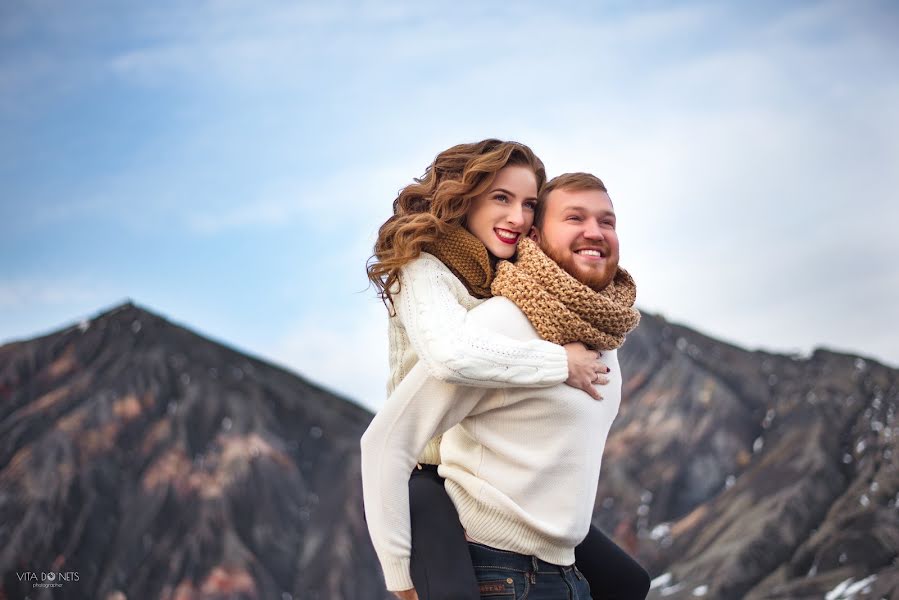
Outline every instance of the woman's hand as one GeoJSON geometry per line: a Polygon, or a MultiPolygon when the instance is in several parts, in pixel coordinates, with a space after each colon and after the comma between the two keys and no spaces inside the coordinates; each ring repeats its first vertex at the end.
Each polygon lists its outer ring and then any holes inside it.
{"type": "Polygon", "coordinates": [[[417,594],[414,588],[408,590],[398,591],[393,592],[395,596],[401,600],[418,600],[417,594]]]}
{"type": "Polygon", "coordinates": [[[611,370],[599,360],[599,352],[587,349],[585,345],[579,342],[575,342],[564,345],[568,358],[568,364],[569,376],[565,383],[573,387],[583,390],[596,400],[601,400],[602,397],[594,386],[607,384],[610,380],[604,375],[611,370]]]}

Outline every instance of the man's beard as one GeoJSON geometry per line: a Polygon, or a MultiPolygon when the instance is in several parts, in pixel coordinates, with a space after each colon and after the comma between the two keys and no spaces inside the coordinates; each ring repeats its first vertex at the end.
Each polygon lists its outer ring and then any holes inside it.
{"type": "Polygon", "coordinates": [[[617,258],[612,262],[612,257],[606,258],[607,267],[611,265],[612,269],[606,268],[601,271],[587,270],[579,267],[575,262],[575,256],[572,252],[566,257],[557,256],[551,249],[540,243],[539,246],[544,253],[564,270],[577,280],[597,292],[602,290],[610,284],[617,272],[617,258]]]}

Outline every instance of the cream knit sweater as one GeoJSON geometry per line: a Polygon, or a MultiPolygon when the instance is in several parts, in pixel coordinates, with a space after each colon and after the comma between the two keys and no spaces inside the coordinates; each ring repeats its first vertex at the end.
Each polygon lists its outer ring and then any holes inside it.
{"type": "MultiPolygon", "coordinates": [[[[535,556],[555,564],[566,565],[574,563],[574,548],[588,533],[605,441],[619,407],[621,382],[616,350],[603,352],[603,362],[611,368],[610,383],[600,388],[604,399],[597,402],[581,390],[562,384],[547,388],[485,389],[452,385],[430,376],[422,363],[414,367],[396,388],[362,437],[362,469],[365,510],[370,533],[383,570],[389,591],[413,588],[409,568],[411,541],[409,517],[408,477],[421,451],[432,437],[445,432],[441,446],[442,463],[439,468],[467,534],[477,541],[493,547],[535,556]]],[[[510,300],[492,297],[468,313],[467,325],[492,329],[496,336],[506,336],[524,342],[538,340],[538,335],[524,315],[510,300]]]]}
{"type": "MultiPolygon", "coordinates": [[[[467,319],[468,311],[484,301],[471,296],[463,284],[439,259],[428,253],[423,254],[400,270],[400,291],[394,295],[395,316],[389,319],[388,331],[390,375],[387,386],[389,396],[420,359],[424,364],[429,375],[437,380],[460,385],[483,387],[547,387],[564,381],[568,378],[567,355],[563,347],[540,339],[518,340],[490,332],[485,328],[472,325],[467,319]]],[[[435,438],[423,450],[419,463],[440,464],[439,438],[435,438]]]]}

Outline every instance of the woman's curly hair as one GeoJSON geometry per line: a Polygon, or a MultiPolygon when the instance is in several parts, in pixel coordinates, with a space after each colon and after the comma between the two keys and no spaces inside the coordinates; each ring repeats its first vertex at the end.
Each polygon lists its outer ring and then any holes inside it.
{"type": "Polygon", "coordinates": [[[539,190],[547,180],[544,165],[528,146],[515,142],[487,139],[479,142],[456,145],[440,153],[426,170],[423,176],[401,190],[393,203],[393,214],[380,228],[373,255],[367,263],[368,278],[377,288],[379,297],[387,304],[399,289],[398,273],[401,267],[417,258],[425,245],[436,241],[449,225],[462,225],[474,198],[488,190],[498,171],[507,166],[513,165],[530,167],[535,174],[539,190]]]}

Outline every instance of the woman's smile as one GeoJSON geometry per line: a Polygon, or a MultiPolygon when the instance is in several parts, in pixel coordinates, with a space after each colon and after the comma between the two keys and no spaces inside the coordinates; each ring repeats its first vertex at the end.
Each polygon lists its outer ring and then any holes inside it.
{"type": "Polygon", "coordinates": [[[494,228],[494,231],[499,239],[504,243],[513,245],[516,244],[520,236],[520,232],[516,232],[505,229],[498,228],[494,228]]]}

